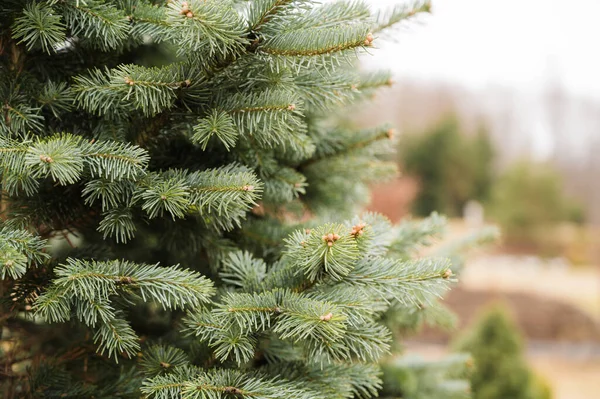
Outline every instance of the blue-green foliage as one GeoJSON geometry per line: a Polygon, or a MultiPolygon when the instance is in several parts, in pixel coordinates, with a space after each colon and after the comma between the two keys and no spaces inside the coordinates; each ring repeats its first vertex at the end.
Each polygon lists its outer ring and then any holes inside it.
{"type": "Polygon", "coordinates": [[[389,126],[360,130],[336,127],[328,116],[390,84],[389,72],[358,73],[355,56],[373,48],[392,26],[430,8],[426,0],[376,16],[362,1],[264,0],[6,0],[0,9],[0,172],[2,187],[0,210],[0,305],[3,323],[0,367],[12,374],[0,382],[1,392],[9,397],[186,398],[366,398],[376,396],[382,384],[378,361],[391,352],[394,321],[427,305],[432,308],[453,279],[447,258],[413,259],[414,247],[427,244],[435,229],[418,225],[396,229],[382,215],[366,214],[344,222],[367,200],[368,184],[395,176],[395,164],[383,160],[392,147],[389,126]]]}

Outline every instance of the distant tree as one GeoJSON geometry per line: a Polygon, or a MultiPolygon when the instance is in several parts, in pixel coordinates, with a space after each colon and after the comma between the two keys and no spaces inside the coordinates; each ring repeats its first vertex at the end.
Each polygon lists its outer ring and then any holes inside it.
{"type": "Polygon", "coordinates": [[[463,134],[456,118],[452,116],[446,118],[426,132],[408,135],[401,140],[400,151],[400,160],[405,172],[418,178],[421,185],[421,190],[415,202],[413,209],[416,214],[423,216],[437,210],[452,216],[459,215],[466,202],[471,199],[482,201],[487,199],[493,178],[492,165],[494,153],[490,139],[485,129],[481,128],[473,138],[463,134]]]}
{"type": "Polygon", "coordinates": [[[485,313],[470,332],[458,342],[457,348],[462,351],[471,353],[474,361],[474,370],[471,376],[471,386],[474,399],[548,399],[552,397],[551,393],[548,387],[536,377],[528,367],[522,355],[522,342],[517,330],[513,323],[501,306],[495,306],[485,313]]]}
{"type": "Polygon", "coordinates": [[[500,176],[492,191],[489,206],[489,211],[494,220],[500,225],[508,242],[529,243],[535,243],[537,237],[549,227],[563,221],[582,223],[585,218],[581,207],[574,201],[565,195],[562,179],[558,173],[548,165],[523,161],[514,165],[500,176]]]}

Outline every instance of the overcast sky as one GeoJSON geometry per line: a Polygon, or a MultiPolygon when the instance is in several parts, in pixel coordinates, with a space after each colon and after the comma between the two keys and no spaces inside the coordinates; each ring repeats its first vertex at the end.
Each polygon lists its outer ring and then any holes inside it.
{"type": "MultiPolygon", "coordinates": [[[[433,0],[433,14],[422,19],[423,24],[409,24],[395,34],[396,43],[376,41],[379,48],[372,57],[365,57],[366,65],[390,68],[400,77],[448,81],[475,88],[484,88],[490,85],[504,85],[527,91],[536,91],[545,86],[550,78],[558,78],[563,86],[571,92],[600,98],[600,0],[433,0]]],[[[375,9],[387,8],[403,0],[368,0],[375,9]]]]}

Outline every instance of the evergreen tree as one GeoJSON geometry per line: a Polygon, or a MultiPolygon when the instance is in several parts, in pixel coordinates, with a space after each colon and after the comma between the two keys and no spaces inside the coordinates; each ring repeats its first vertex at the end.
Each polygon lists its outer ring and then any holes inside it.
{"type": "Polygon", "coordinates": [[[339,127],[327,116],[390,83],[389,73],[364,74],[356,70],[354,55],[365,51],[397,24],[431,8],[427,0],[375,15],[360,1],[339,1],[322,4],[309,0],[5,0],[0,7],[0,171],[2,183],[0,250],[2,347],[2,397],[69,398],[327,398],[374,397],[382,383],[377,361],[390,350],[393,321],[435,302],[452,280],[449,262],[444,258],[412,259],[413,251],[434,233],[419,226],[395,228],[383,217],[373,214],[350,216],[367,198],[366,183],[394,175],[395,166],[378,158],[388,153],[392,134],[387,126],[357,132],[339,127]]]}
{"type": "Polygon", "coordinates": [[[400,144],[400,161],[407,173],[416,177],[420,183],[420,189],[413,206],[414,212],[418,215],[425,216],[435,211],[442,212],[450,216],[462,215],[464,205],[470,200],[487,201],[493,181],[493,151],[492,144],[486,130],[481,127],[473,137],[465,135],[456,116],[451,116],[443,119],[427,131],[410,134],[404,137],[400,144]]]}
{"type": "Polygon", "coordinates": [[[474,370],[470,377],[474,399],[502,399],[506,398],[523,399],[549,399],[551,395],[549,388],[533,374],[527,365],[522,355],[522,346],[521,339],[514,325],[504,310],[497,306],[484,313],[471,332],[458,343],[459,349],[473,354],[474,370]]]}

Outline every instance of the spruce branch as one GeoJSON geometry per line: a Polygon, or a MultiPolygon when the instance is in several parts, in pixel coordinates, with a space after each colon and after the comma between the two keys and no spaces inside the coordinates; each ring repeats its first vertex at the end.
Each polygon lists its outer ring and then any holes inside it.
{"type": "Polygon", "coordinates": [[[4,137],[25,137],[29,131],[40,132],[43,128],[44,117],[41,113],[41,107],[32,106],[24,102],[18,96],[13,97],[3,89],[0,93],[4,96],[4,103],[1,108],[2,112],[0,119],[0,131],[4,137]]]}
{"type": "Polygon", "coordinates": [[[294,93],[288,91],[274,90],[266,90],[255,93],[233,95],[228,98],[220,106],[231,115],[236,125],[243,133],[243,137],[253,138],[260,146],[268,148],[276,146],[289,147],[294,150],[300,149],[295,136],[305,132],[305,126],[301,118],[301,103],[294,93]]]}
{"type": "Polygon", "coordinates": [[[112,141],[100,141],[93,143],[91,142],[82,144],[82,155],[85,159],[85,163],[92,177],[105,179],[111,181],[126,179],[134,181],[143,174],[148,165],[149,159],[147,151],[137,146],[129,144],[112,141]]]}
{"type": "Polygon", "coordinates": [[[127,208],[117,208],[119,207],[110,209],[103,213],[103,217],[98,226],[98,231],[103,234],[103,238],[114,237],[117,243],[127,243],[133,238],[136,230],[131,210],[127,208]]]}
{"type": "Polygon", "coordinates": [[[0,139],[0,165],[4,172],[3,177],[12,193],[21,188],[28,192],[33,192],[35,186],[30,179],[42,179],[48,177],[62,185],[73,184],[82,179],[84,170],[92,176],[112,180],[128,179],[134,180],[143,174],[149,159],[146,151],[134,145],[108,141],[88,142],[84,141],[82,137],[70,134],[59,134],[44,138],[40,138],[35,141],[26,141],[18,142],[7,139],[0,139]]]}
{"type": "Polygon", "coordinates": [[[42,91],[36,100],[41,104],[41,109],[45,111],[47,110],[51,112],[54,117],[60,119],[61,115],[71,111],[73,107],[74,96],[69,86],[64,82],[57,83],[49,80],[44,86],[42,91]]]}
{"type": "Polygon", "coordinates": [[[139,340],[135,332],[124,318],[124,314],[118,313],[115,317],[100,324],[95,333],[93,339],[95,343],[99,344],[99,350],[100,354],[107,352],[108,356],[114,358],[118,363],[118,355],[123,354],[127,357],[133,357],[140,350],[139,340]]]}
{"type": "Polygon", "coordinates": [[[155,345],[143,351],[143,356],[141,364],[144,374],[149,378],[172,373],[176,371],[175,369],[189,365],[189,358],[183,350],[171,346],[159,345],[155,345]]]}
{"type": "Polygon", "coordinates": [[[396,256],[406,258],[410,257],[416,251],[420,248],[432,245],[438,239],[443,235],[447,226],[447,219],[434,212],[427,218],[421,221],[404,220],[395,230],[395,237],[390,246],[390,251],[396,256]]]}
{"type": "Polygon", "coordinates": [[[276,171],[271,174],[267,173],[263,174],[262,180],[265,184],[263,199],[266,203],[271,203],[275,204],[282,203],[288,203],[306,193],[306,188],[308,185],[306,177],[294,169],[289,167],[280,167],[276,171]]]}
{"type": "Polygon", "coordinates": [[[263,377],[245,374],[237,370],[216,369],[200,373],[192,380],[186,382],[181,391],[182,397],[188,399],[217,399],[226,395],[244,398],[277,399],[275,398],[287,397],[301,399],[311,399],[315,398],[315,392],[305,391],[296,383],[272,379],[266,379],[263,377]]]}
{"type": "Polygon", "coordinates": [[[287,290],[276,290],[268,292],[251,294],[239,293],[230,293],[223,297],[222,302],[216,313],[225,315],[233,321],[244,333],[261,331],[271,328],[273,323],[273,332],[278,333],[282,339],[290,338],[296,341],[311,339],[322,341],[334,340],[342,336],[345,330],[345,316],[334,304],[313,300],[300,294],[287,290]]]}
{"type": "Polygon", "coordinates": [[[94,69],[86,75],[77,76],[73,88],[80,107],[90,113],[100,115],[116,115],[118,111],[131,110],[139,110],[147,117],[156,115],[173,107],[177,99],[194,102],[201,101],[205,94],[204,90],[200,87],[203,77],[202,70],[188,63],[182,64],[175,63],[164,67],[146,67],[130,64],[104,70],[94,69]]]}
{"type": "Polygon", "coordinates": [[[350,272],[359,256],[356,240],[345,225],[328,224],[314,229],[309,232],[298,230],[285,240],[287,249],[286,254],[297,266],[311,282],[326,276],[336,280],[340,280],[350,272]]]}
{"type": "Polygon", "coordinates": [[[284,15],[292,11],[292,6],[297,7],[301,7],[303,3],[309,3],[309,1],[285,0],[258,0],[251,3],[248,10],[248,18],[249,31],[253,32],[257,32],[261,30],[265,24],[267,24],[272,20],[278,18],[282,14],[284,15]]]}
{"type": "Polygon", "coordinates": [[[87,205],[91,205],[99,201],[101,202],[102,211],[105,212],[109,211],[124,205],[130,204],[136,187],[133,182],[125,180],[111,180],[103,178],[98,179],[94,179],[87,182],[82,192],[83,197],[87,205]]]}
{"type": "Polygon", "coordinates": [[[237,139],[239,133],[232,117],[228,114],[215,109],[211,111],[211,113],[197,122],[199,123],[194,126],[194,134],[191,139],[191,140],[205,150],[211,138],[215,136],[225,147],[228,152],[230,148],[235,146],[237,139]]]}
{"type": "Polygon", "coordinates": [[[258,50],[264,53],[277,56],[296,57],[313,57],[323,55],[327,55],[353,49],[360,48],[371,45],[370,41],[366,38],[369,32],[369,25],[325,27],[312,27],[308,28],[302,27],[295,30],[271,36],[267,39],[259,46],[258,50]]]}
{"type": "Polygon", "coordinates": [[[23,11],[23,15],[15,20],[11,28],[12,32],[12,36],[19,44],[24,43],[28,51],[30,51],[38,47],[48,54],[52,53],[58,45],[64,43],[66,36],[66,26],[61,20],[61,16],[54,11],[48,4],[38,3],[34,2],[26,5],[23,11]]]}
{"type": "Polygon", "coordinates": [[[128,36],[130,31],[130,27],[129,20],[123,11],[109,3],[99,0],[64,0],[57,3],[61,10],[67,26],[70,30],[73,36],[81,38],[86,44],[104,51],[112,50],[117,48],[124,43],[128,36]]]}
{"type": "Polygon", "coordinates": [[[66,263],[55,269],[56,279],[52,282],[75,297],[85,299],[106,298],[120,290],[133,291],[145,301],[155,301],[159,303],[165,308],[182,308],[186,306],[197,306],[203,302],[207,302],[213,293],[212,282],[201,276],[196,272],[180,269],[176,266],[168,267],[162,267],[155,265],[137,264],[125,261],[112,261],[108,262],[86,261],[68,258],[66,263]]]}
{"type": "Polygon", "coordinates": [[[34,171],[33,178],[44,178],[49,176],[55,181],[62,185],[73,184],[80,179],[84,166],[82,153],[80,145],[81,137],[69,135],[58,135],[47,139],[38,141],[29,146],[25,155],[25,165],[34,171]]]}
{"type": "Polygon", "coordinates": [[[262,185],[255,175],[239,165],[232,164],[221,168],[189,173],[173,170],[159,174],[155,173],[149,175],[147,179],[140,183],[143,190],[136,195],[142,202],[142,207],[152,218],[167,212],[174,218],[195,213],[201,216],[207,225],[211,225],[218,229],[232,229],[235,225],[239,225],[246,213],[256,202],[262,190],[262,185]]]}
{"type": "Polygon", "coordinates": [[[261,259],[253,258],[249,252],[235,251],[230,253],[228,258],[224,261],[219,275],[224,283],[240,289],[246,292],[250,292],[257,291],[266,274],[267,266],[265,262],[261,259]]]}
{"type": "Polygon", "coordinates": [[[375,17],[376,23],[374,28],[374,32],[379,32],[392,27],[397,24],[413,18],[418,14],[431,12],[431,0],[416,0],[409,4],[404,4],[396,6],[392,10],[385,12],[381,12],[375,17]]]}
{"type": "Polygon", "coordinates": [[[197,306],[208,301],[214,291],[211,282],[195,272],[174,267],[160,267],[156,265],[137,264],[125,261],[111,261],[107,262],[89,261],[69,258],[65,264],[61,264],[54,270],[56,277],[49,288],[35,300],[33,311],[49,322],[62,322],[68,320],[72,311],[78,319],[91,327],[95,328],[94,342],[99,343],[101,353],[107,352],[110,357],[116,357],[122,352],[131,357],[139,348],[138,338],[124,317],[121,310],[115,308],[110,299],[116,294],[138,297],[144,301],[156,301],[165,309],[182,308],[189,306],[197,306]]]}
{"type": "Polygon", "coordinates": [[[176,0],[168,3],[167,20],[171,27],[173,40],[179,44],[178,51],[181,55],[199,52],[218,59],[224,59],[237,56],[243,53],[247,40],[240,15],[233,8],[229,1],[209,0],[176,0]]]}
{"type": "Polygon", "coordinates": [[[171,40],[171,25],[166,21],[167,17],[167,10],[164,6],[151,4],[144,1],[132,1],[126,3],[124,8],[133,23],[131,29],[131,36],[142,44],[149,36],[153,42],[158,43],[171,40]]]}
{"type": "Polygon", "coordinates": [[[0,226],[0,244],[8,247],[12,247],[16,252],[23,254],[28,262],[40,263],[50,257],[45,251],[47,245],[47,241],[23,229],[15,229],[8,226],[0,226]]]}
{"type": "Polygon", "coordinates": [[[394,299],[404,304],[427,304],[447,290],[452,279],[449,259],[422,259],[404,262],[385,258],[363,258],[356,266],[342,281],[342,284],[349,284],[379,296],[383,299],[389,300],[394,299]]]}

